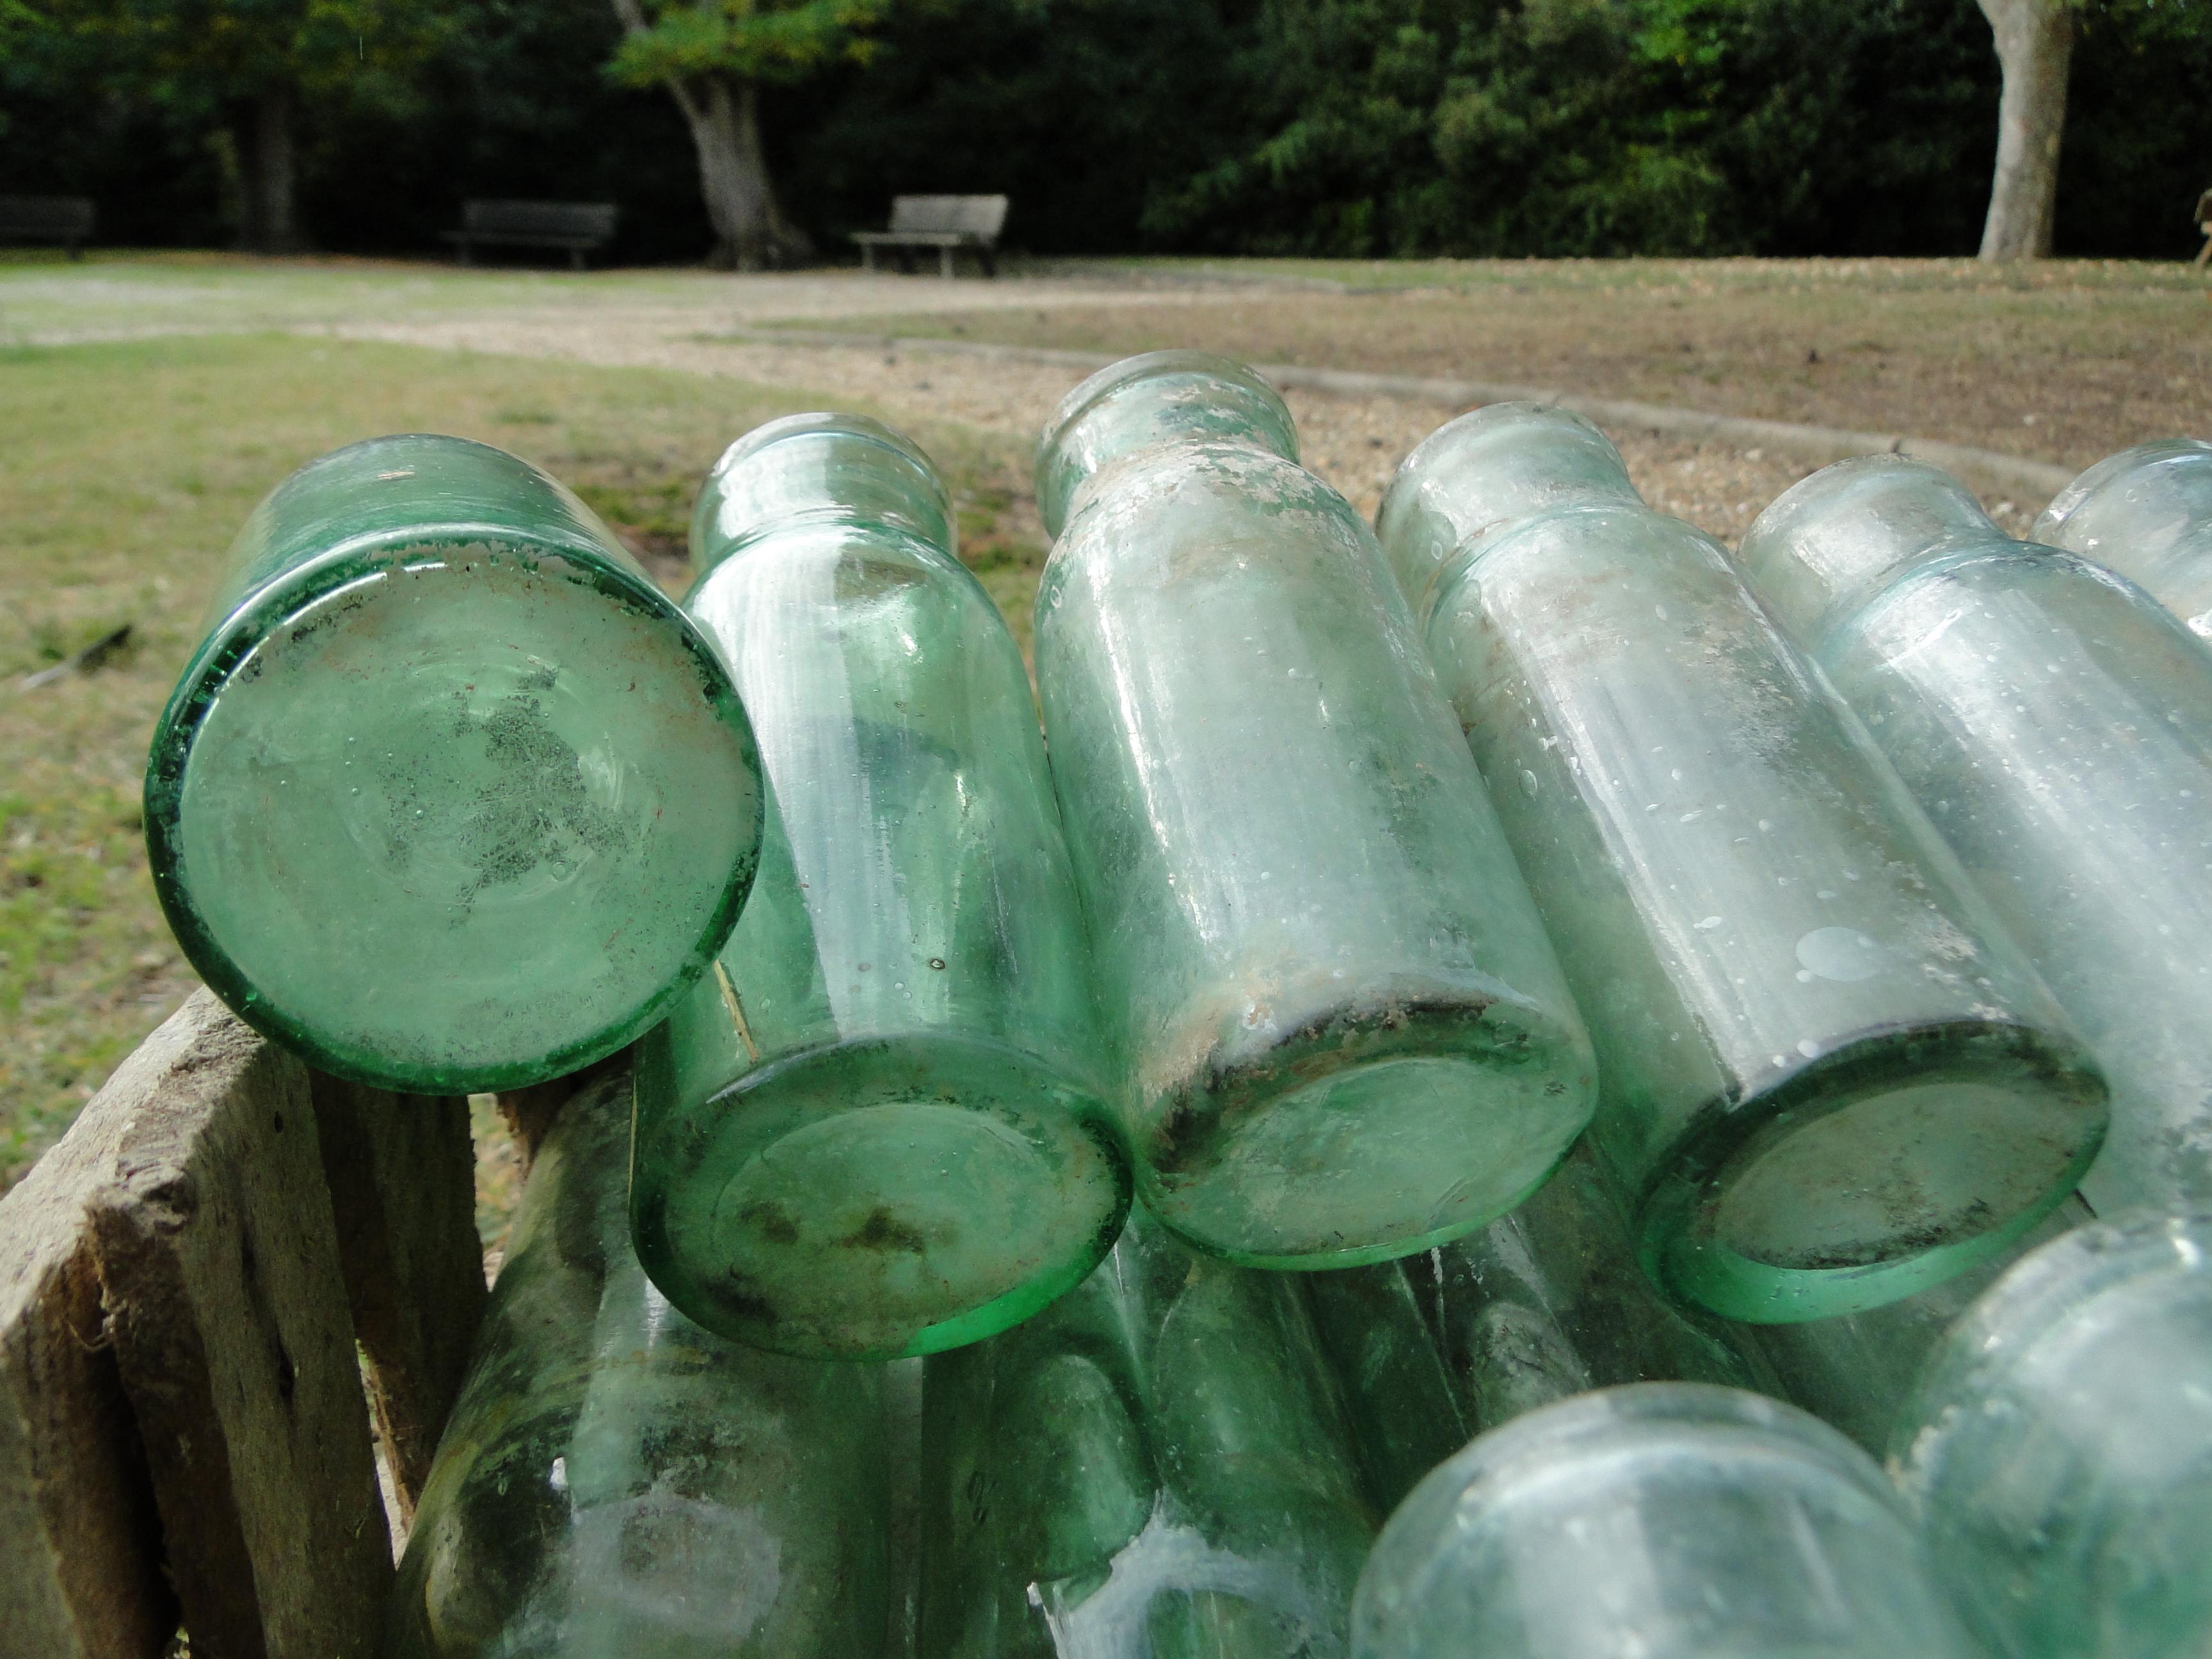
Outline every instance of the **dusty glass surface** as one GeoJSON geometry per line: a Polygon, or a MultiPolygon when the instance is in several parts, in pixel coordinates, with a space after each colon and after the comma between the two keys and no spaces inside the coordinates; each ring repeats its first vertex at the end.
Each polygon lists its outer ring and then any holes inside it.
{"type": "Polygon", "coordinates": [[[2135,445],[2090,467],[2056,496],[2033,527],[2033,539],[2081,554],[2133,580],[2179,618],[2201,639],[2212,639],[2212,444],[2192,439],[2169,439],[2135,445]]]}
{"type": "Polygon", "coordinates": [[[1139,1212],[1112,1255],[1081,1287],[1017,1330],[926,1362],[920,1655],[926,1659],[1339,1659],[1352,1591],[1374,1533],[1332,1391],[1291,1281],[1194,1255],[1139,1212]]]}
{"type": "Polygon", "coordinates": [[[1588,1117],[1594,1083],[1587,1042],[1485,793],[1371,534],[1338,494],[1297,465],[1289,416],[1273,392],[1240,366],[1201,354],[1163,353],[1117,364],[1075,390],[1048,429],[1038,454],[1039,499],[1058,541],[1039,593],[1036,641],[1041,699],[1069,842],[1097,949],[1102,999],[1127,1067],[1122,1105],[1146,1205],[1188,1240],[1247,1265],[1308,1267],[1383,1259],[1461,1234],[1503,1212],[1543,1179],[1588,1117]]]}
{"type": "Polygon", "coordinates": [[[1552,407],[1509,403],[1461,416],[1415,450],[1391,484],[1378,522],[1401,579],[1426,593],[1426,641],[1598,1048],[1601,1098],[1591,1135],[1629,1197],[1645,1267],[1676,1293],[1736,1319],[1770,1322],[1832,1316],[1906,1296],[2000,1250],[2072,1188],[2104,1128],[2104,1090],[2057,1007],[1850,712],[1766,617],[1710,536],[1642,506],[1613,448],[1586,420],[1552,407]]]}
{"type": "Polygon", "coordinates": [[[2212,1650],[2212,1212],[2180,1218],[2140,1214],[2084,1227],[2029,1255],[1968,1313],[1942,1346],[1895,1434],[1892,1469],[1921,1511],[1936,1565],[1994,1650],[2027,1659],[2181,1659],[2212,1650]]]}
{"type": "Polygon", "coordinates": [[[1931,1580],[1922,1544],[1878,1465],[1838,1434],[1804,1413],[1755,1395],[1705,1384],[1640,1384],[1577,1397],[1531,1413],[1481,1437],[1430,1476],[1390,1519],[1362,1577],[1354,1612],[1353,1654],[1365,1659],[1973,1659],[1976,1653],[1931,1580]]]}
{"type": "Polygon", "coordinates": [[[1340,1380],[1371,1498],[1387,1514],[1427,1472],[1478,1433],[1578,1393],[1633,1382],[1689,1381],[1776,1391],[1749,1330],[1675,1304],[1662,1296],[1639,1267],[1626,1217],[1584,1139],[1546,1185],[1513,1212],[1462,1239],[1397,1262],[1307,1277],[1305,1283],[1317,1330],[1340,1380]]]}
{"type": "Polygon", "coordinates": [[[503,452],[457,438],[403,434],[356,444],[308,464],[260,502],[237,539],[202,643],[156,728],[146,784],[146,829],[155,890],[192,965],[241,1017],[329,1072],[408,1092],[441,1094],[519,1086],[578,1068],[626,1043],[658,1019],[726,939],[750,883],[760,836],[761,797],[751,736],[731,682],[712,649],[584,506],[550,478],[503,452]]]}
{"type": "Polygon", "coordinates": [[[1889,457],[1846,462],[1816,473],[1772,503],[1744,539],[1739,562],[1756,592],[1850,702],[2072,1018],[2112,1087],[2112,1122],[2103,1150],[2081,1185],[2097,1212],[2212,1202],[2212,653],[2138,587],[2077,556],[2006,538],[1957,481],[1924,464],[1889,457]]]}
{"type": "Polygon", "coordinates": [[[757,730],[770,799],[760,880],[717,966],[642,1045],[633,1204],[640,1255],[672,1302],[709,1328],[784,1352],[849,1358],[926,1352],[1005,1328],[1080,1280],[1111,1246],[1128,1200],[1127,1164],[1104,1100],[1106,1072],[1078,908],[1028,682],[1004,619],[951,550],[944,486],[911,445],[860,416],[799,416],[750,434],[710,477],[690,612],[725,653],[757,730]],[[939,526],[937,542],[906,526],[939,526]]]}
{"type": "Polygon", "coordinates": [[[647,1279],[629,1243],[624,1196],[629,1091],[624,1073],[568,1101],[534,1164],[468,1377],[439,1448],[399,1571],[383,1649],[388,1659],[848,1659],[879,1652],[886,1626],[886,1459],[879,1367],[817,1364],[763,1353],[714,1338],[673,1310],[647,1279]]]}

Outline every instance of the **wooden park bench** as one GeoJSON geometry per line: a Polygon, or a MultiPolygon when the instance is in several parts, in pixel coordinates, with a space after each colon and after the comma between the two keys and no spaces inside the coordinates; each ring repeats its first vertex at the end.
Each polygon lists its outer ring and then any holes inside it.
{"type": "Polygon", "coordinates": [[[95,204],[88,198],[33,196],[0,196],[0,241],[64,246],[71,260],[82,258],[83,243],[92,236],[96,219],[95,204]]]}
{"type": "Polygon", "coordinates": [[[903,271],[914,270],[912,250],[933,247],[939,253],[941,275],[949,279],[955,275],[955,254],[963,248],[975,252],[987,276],[995,275],[994,252],[1009,204],[1006,195],[988,196],[900,196],[894,199],[889,230],[856,233],[854,239],[861,246],[865,268],[875,270],[875,251],[879,247],[892,249],[903,271]]]}
{"type": "Polygon", "coordinates": [[[619,210],[614,204],[500,199],[471,199],[463,203],[463,225],[459,229],[441,233],[444,240],[456,244],[460,264],[472,264],[474,249],[479,245],[565,249],[574,269],[583,270],[586,255],[613,237],[619,210]]]}

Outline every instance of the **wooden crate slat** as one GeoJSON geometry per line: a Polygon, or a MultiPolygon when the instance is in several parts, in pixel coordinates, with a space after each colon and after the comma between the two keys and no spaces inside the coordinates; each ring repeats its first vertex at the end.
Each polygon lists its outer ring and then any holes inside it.
{"type": "Polygon", "coordinates": [[[392,1575],[389,1536],[374,1466],[350,1316],[305,1066],[254,1035],[202,991],[170,1023],[183,1040],[167,1069],[126,1067],[92,1107],[121,1115],[109,1182],[95,1192],[91,1215],[116,1362],[140,1428],[194,1659],[368,1659],[392,1575]]]}
{"type": "Polygon", "coordinates": [[[315,1121],[336,1220],[339,1259],[366,1366],[369,1404],[392,1467],[402,1521],[410,1520],[446,1419],[460,1385],[486,1300],[483,1252],[475,1224],[472,1148],[466,1097],[434,1098],[396,1095],[317,1073],[312,1077],[315,1121]]]}

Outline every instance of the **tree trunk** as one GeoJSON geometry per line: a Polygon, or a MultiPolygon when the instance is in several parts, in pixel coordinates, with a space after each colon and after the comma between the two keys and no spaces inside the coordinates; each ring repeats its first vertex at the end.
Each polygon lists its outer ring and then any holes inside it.
{"type": "Polygon", "coordinates": [[[294,97],[289,86],[263,90],[241,113],[238,151],[240,171],[240,246],[264,254],[301,252],[306,246],[297,217],[295,153],[293,128],[294,97]]]}
{"type": "MultiPolygon", "coordinates": [[[[804,232],[786,220],[775,194],[759,134],[757,87],[753,82],[721,74],[706,74],[665,82],[690,128],[698,153],[702,197],[717,244],[709,261],[718,268],[757,270],[787,265],[810,255],[813,247],[804,232]]],[[[613,9],[629,33],[642,33],[649,26],[640,0],[612,0],[613,9]]]]}
{"type": "Polygon", "coordinates": [[[2057,177],[2074,29],[2069,0],[1977,0],[1992,28],[2002,76],[1997,151],[1992,191],[1979,256],[1985,262],[2046,257],[2051,252],[2057,177]]]}

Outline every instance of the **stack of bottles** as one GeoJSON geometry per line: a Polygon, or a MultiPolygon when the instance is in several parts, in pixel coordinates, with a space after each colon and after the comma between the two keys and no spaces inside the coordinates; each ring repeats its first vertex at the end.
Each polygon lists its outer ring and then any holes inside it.
{"type": "Polygon", "coordinates": [[[740,437],[700,490],[688,599],[670,602],[577,498],[520,459],[452,437],[380,438],[311,463],[258,507],[153,748],[146,820],[157,890],[191,961],[242,1018],[322,1068],[408,1093],[516,1088],[628,1051],[567,1104],[531,1176],[477,1352],[415,1518],[385,1639],[394,1657],[762,1655],[787,1659],[1445,1659],[1446,1655],[2136,1659],[2212,1645],[2212,445],[2151,443],[2091,468],[2016,542],[1945,473],[1893,456],[1830,466],[1778,499],[1735,551],[1645,504],[1602,433],[1557,408],[1501,404],[1451,421],[1405,459],[1371,527],[1309,470],[1281,398],[1240,364],[1173,351],[1120,362],[1073,391],[1039,442],[1036,497],[1054,546],[1036,599],[1035,690],[1003,618],[960,559],[945,483],[909,438],[858,415],[794,416],[740,437]]]}

